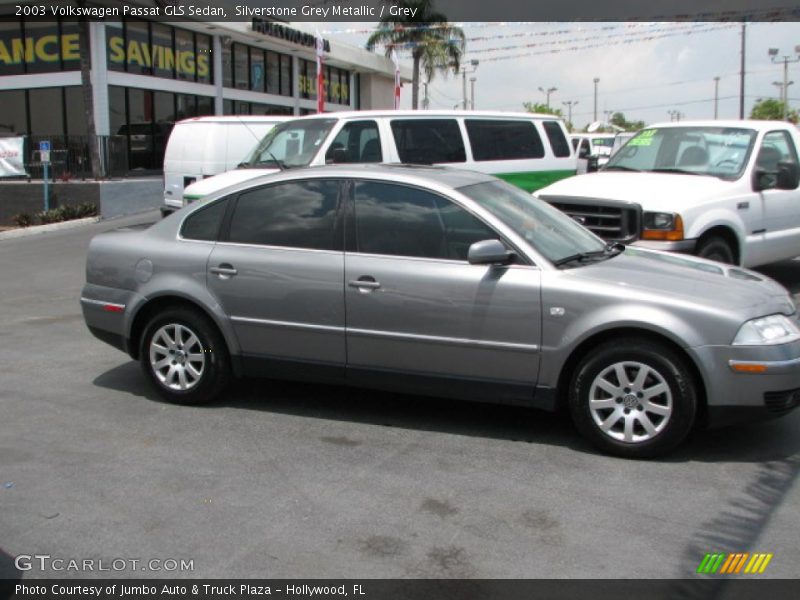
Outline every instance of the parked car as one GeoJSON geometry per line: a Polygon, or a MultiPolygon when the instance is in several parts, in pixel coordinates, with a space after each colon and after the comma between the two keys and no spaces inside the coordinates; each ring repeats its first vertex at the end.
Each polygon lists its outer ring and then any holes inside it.
{"type": "Polygon", "coordinates": [[[167,141],[164,159],[164,203],[161,210],[163,216],[183,207],[184,189],[193,183],[234,168],[251,154],[253,149],[276,124],[291,118],[283,116],[238,115],[234,116],[210,116],[185,119],[176,123],[167,141]]]}
{"type": "Polygon", "coordinates": [[[795,126],[785,122],[744,120],[740,121],[685,121],[652,125],[641,131],[613,156],[600,172],[563,180],[538,191],[537,196],[559,208],[608,241],[694,254],[721,262],[752,267],[800,255],[800,170],[797,152],[800,134],[795,126]]]}
{"type": "Polygon", "coordinates": [[[611,153],[615,137],[614,133],[583,133],[570,135],[572,146],[576,153],[578,161],[577,166],[577,172],[581,174],[593,172],[601,168],[607,163],[611,153]]]}
{"type": "Polygon", "coordinates": [[[567,132],[562,120],[552,115],[483,111],[377,111],[347,111],[304,117],[282,124],[269,133],[240,168],[196,183],[185,190],[184,197],[186,204],[230,185],[282,169],[338,163],[365,163],[446,164],[496,175],[530,192],[576,173],[576,158],[567,140],[567,132]]]}
{"type": "Polygon", "coordinates": [[[531,406],[551,410],[567,404],[579,430],[604,451],[628,457],[650,456],[673,449],[701,421],[713,425],[785,414],[800,403],[800,328],[795,307],[785,289],[760,274],[703,260],[604,242],[561,212],[504,181],[476,172],[443,168],[372,165],[345,165],[286,171],[227,188],[143,230],[120,230],[96,236],[90,243],[81,306],[91,333],[139,360],[152,385],[168,400],[189,404],[211,401],[223,391],[231,376],[252,375],[346,384],[398,391],[531,406]]]}

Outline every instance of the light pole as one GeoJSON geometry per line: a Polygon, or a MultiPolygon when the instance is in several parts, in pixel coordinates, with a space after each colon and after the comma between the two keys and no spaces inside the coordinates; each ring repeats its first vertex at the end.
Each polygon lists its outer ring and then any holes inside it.
{"type": "Polygon", "coordinates": [[[668,113],[671,117],[671,121],[675,121],[679,122],[680,121],[682,116],[684,116],[680,111],[676,110],[669,110],[668,113]]]}
{"type": "Polygon", "coordinates": [[[557,87],[552,87],[545,89],[541,87],[537,87],[539,88],[537,89],[546,95],[546,104],[547,108],[550,108],[550,96],[552,92],[557,91],[557,87]]]}
{"type": "Polygon", "coordinates": [[[593,79],[594,87],[594,102],[593,117],[593,121],[596,122],[597,120],[597,106],[598,88],[598,84],[600,79],[596,77],[593,79]]]}
{"type": "Polygon", "coordinates": [[[785,105],[788,98],[788,86],[792,85],[795,83],[792,81],[785,82],[775,81],[771,83],[779,89],[780,99],[784,104],[783,118],[785,119],[787,114],[787,110],[785,105]]]}
{"type": "Polygon", "coordinates": [[[714,101],[714,119],[716,120],[718,117],[718,92],[720,77],[716,76],[714,79],[715,86],[714,101]]]}
{"type": "Polygon", "coordinates": [[[568,119],[567,123],[571,130],[572,127],[572,107],[576,105],[580,102],[576,101],[566,101],[561,103],[567,107],[568,111],[568,119]]]}
{"type": "Polygon", "coordinates": [[[461,68],[462,80],[462,109],[465,110],[467,109],[467,99],[466,82],[466,78],[467,74],[475,73],[479,64],[479,60],[475,59],[470,60],[470,65],[473,67],[471,71],[469,71],[465,68],[461,68]]]}
{"type": "MultiPolygon", "coordinates": [[[[783,112],[782,119],[786,120],[788,112],[788,63],[800,62],[800,45],[794,47],[794,50],[798,57],[791,61],[788,55],[784,55],[782,60],[784,66],[783,73],[782,98],[781,98],[783,105],[783,112]]],[[[779,52],[779,48],[769,48],[768,53],[773,63],[777,64],[782,61],[778,57],[779,52]]]]}
{"type": "Polygon", "coordinates": [[[470,98],[470,108],[471,110],[475,110],[475,89],[476,77],[471,77],[470,80],[471,87],[470,98]]]}

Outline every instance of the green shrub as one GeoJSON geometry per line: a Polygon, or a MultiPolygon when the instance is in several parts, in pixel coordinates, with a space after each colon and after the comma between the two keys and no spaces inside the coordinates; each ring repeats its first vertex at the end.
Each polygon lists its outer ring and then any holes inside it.
{"type": "Polygon", "coordinates": [[[28,213],[20,213],[12,216],[12,221],[16,226],[21,227],[30,227],[33,223],[33,217],[28,213]]]}

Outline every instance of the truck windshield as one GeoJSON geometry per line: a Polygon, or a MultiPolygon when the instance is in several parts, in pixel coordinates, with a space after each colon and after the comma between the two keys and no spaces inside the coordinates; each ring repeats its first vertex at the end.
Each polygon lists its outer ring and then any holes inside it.
{"type": "Polygon", "coordinates": [[[492,181],[462,187],[457,190],[475,201],[526,240],[541,254],[557,265],[568,259],[571,267],[612,257],[615,253],[607,252],[607,244],[562,212],[516,187],[501,181],[492,181]]]}
{"type": "Polygon", "coordinates": [[[751,129],[713,126],[681,126],[679,127],[647,128],[639,132],[620,150],[613,155],[602,170],[644,171],[711,176],[731,180],[739,178],[745,169],[756,138],[756,131],[751,129]]]}
{"type": "Polygon", "coordinates": [[[252,154],[240,167],[245,168],[260,168],[271,167],[284,168],[308,166],[318,152],[326,138],[336,123],[336,119],[308,119],[281,123],[271,129],[256,147],[252,154]]]}

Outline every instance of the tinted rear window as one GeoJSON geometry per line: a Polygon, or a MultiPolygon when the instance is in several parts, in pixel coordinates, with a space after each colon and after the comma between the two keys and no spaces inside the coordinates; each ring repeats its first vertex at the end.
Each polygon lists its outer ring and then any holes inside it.
{"type": "Polygon", "coordinates": [[[465,123],[471,146],[474,160],[479,161],[506,160],[540,158],[544,157],[544,149],[541,138],[532,122],[528,121],[496,120],[478,120],[466,119],[465,123]]]}
{"type": "Polygon", "coordinates": [[[405,119],[392,121],[391,126],[397,150],[402,163],[422,164],[466,162],[466,155],[461,132],[455,119],[405,119]]]}
{"type": "Polygon", "coordinates": [[[571,154],[568,142],[559,123],[555,121],[545,121],[542,123],[554,154],[557,157],[567,157],[571,154]]]}

